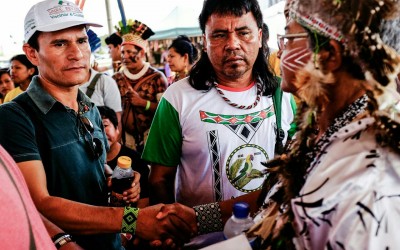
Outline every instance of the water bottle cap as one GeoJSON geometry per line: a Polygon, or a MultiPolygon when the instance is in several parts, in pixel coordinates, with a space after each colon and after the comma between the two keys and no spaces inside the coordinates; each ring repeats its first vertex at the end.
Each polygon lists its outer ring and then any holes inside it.
{"type": "Polygon", "coordinates": [[[120,156],[117,161],[117,165],[122,168],[130,168],[131,166],[132,161],[130,157],[126,156],[120,156]]]}
{"type": "Polygon", "coordinates": [[[240,218],[247,218],[249,214],[250,210],[250,207],[248,203],[244,202],[238,202],[233,205],[233,213],[235,217],[240,218]]]}

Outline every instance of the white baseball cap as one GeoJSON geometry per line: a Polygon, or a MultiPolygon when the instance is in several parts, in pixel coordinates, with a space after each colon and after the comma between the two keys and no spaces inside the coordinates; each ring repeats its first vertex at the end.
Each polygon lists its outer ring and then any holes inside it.
{"type": "Polygon", "coordinates": [[[49,32],[56,31],[75,26],[80,25],[84,25],[98,27],[102,27],[102,25],[90,22],[85,19],[83,14],[79,7],[74,3],[68,1],[56,0],[46,0],[33,5],[25,17],[24,26],[25,33],[24,34],[25,42],[29,42],[28,41],[36,31],[49,32]]]}

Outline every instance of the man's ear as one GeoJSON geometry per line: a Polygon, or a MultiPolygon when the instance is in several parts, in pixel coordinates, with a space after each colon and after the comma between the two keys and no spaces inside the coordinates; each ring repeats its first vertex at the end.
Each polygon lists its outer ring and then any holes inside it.
{"type": "Polygon", "coordinates": [[[319,53],[320,64],[323,65],[323,69],[329,72],[333,72],[339,69],[342,65],[342,47],[337,40],[330,40],[329,42],[329,46],[322,49],[319,53]]]}
{"type": "Polygon", "coordinates": [[[39,62],[36,49],[32,48],[29,44],[25,43],[23,46],[23,50],[26,55],[28,59],[33,65],[38,66],[38,62],[39,62]]]}
{"type": "Polygon", "coordinates": [[[258,31],[258,36],[259,48],[262,48],[263,39],[262,30],[260,27],[258,31]]]}
{"type": "Polygon", "coordinates": [[[206,52],[207,52],[207,39],[205,34],[203,34],[202,36],[203,40],[202,38],[203,42],[203,51],[206,52]]]}

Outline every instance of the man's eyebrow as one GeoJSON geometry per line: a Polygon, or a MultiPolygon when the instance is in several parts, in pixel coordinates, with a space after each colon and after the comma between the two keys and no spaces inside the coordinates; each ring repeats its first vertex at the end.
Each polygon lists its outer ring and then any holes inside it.
{"type": "Polygon", "coordinates": [[[66,39],[56,39],[52,41],[51,42],[50,44],[65,43],[69,41],[66,39]]]}
{"type": "MultiPolygon", "coordinates": [[[[228,32],[228,29],[214,29],[212,33],[224,32],[228,32]]],[[[241,27],[235,28],[235,31],[239,31],[249,29],[249,27],[247,26],[243,26],[241,27]]]]}

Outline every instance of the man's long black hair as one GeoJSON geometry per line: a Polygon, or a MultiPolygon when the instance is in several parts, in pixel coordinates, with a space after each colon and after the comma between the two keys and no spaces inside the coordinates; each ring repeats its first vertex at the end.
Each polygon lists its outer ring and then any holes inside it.
{"type": "MultiPolygon", "coordinates": [[[[262,29],[263,19],[261,10],[257,0],[205,0],[204,2],[202,11],[199,17],[199,24],[203,34],[205,34],[205,29],[206,23],[212,14],[225,15],[233,15],[239,17],[249,12],[252,13],[256,20],[258,28],[262,29]]],[[[191,70],[189,77],[189,82],[195,89],[208,91],[213,87],[212,83],[217,81],[215,72],[206,52],[202,50],[201,57],[191,70]]],[[[253,78],[261,82],[263,86],[263,95],[267,96],[273,94],[277,86],[277,81],[274,76],[274,75],[270,70],[263,52],[264,50],[264,43],[262,43],[262,47],[260,49],[252,70],[253,78]]]]}

